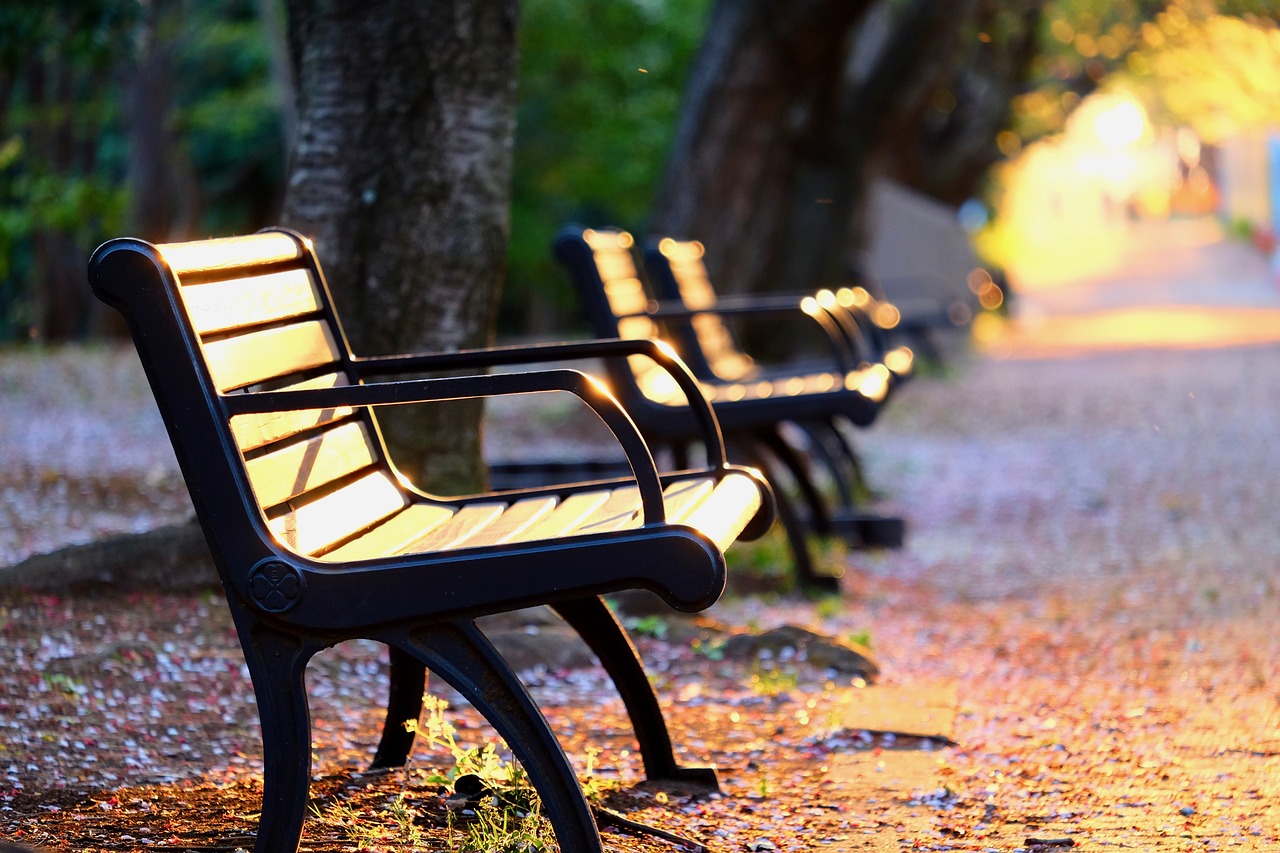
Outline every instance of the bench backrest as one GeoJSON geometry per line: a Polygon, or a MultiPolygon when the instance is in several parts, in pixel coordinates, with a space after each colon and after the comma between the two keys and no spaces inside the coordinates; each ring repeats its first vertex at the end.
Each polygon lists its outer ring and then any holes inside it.
{"type": "Polygon", "coordinates": [[[218,397],[250,391],[318,388],[352,383],[351,354],[310,242],[290,232],[271,231],[245,237],[155,246],[136,240],[111,241],[96,252],[90,274],[96,289],[126,314],[193,498],[224,516],[236,505],[255,507],[260,516],[243,520],[299,554],[318,555],[405,507],[409,492],[389,462],[375,420],[367,409],[340,408],[225,417],[218,397]],[[210,455],[229,455],[232,465],[211,463],[210,455]],[[212,494],[236,491],[235,500],[213,499],[212,494]],[[185,352],[191,358],[189,369],[179,364],[185,352]]]}
{"type": "MultiPolygon", "coordinates": [[[[645,252],[647,269],[657,296],[661,299],[681,302],[689,310],[712,311],[716,308],[717,295],[710,281],[703,259],[705,252],[703,244],[697,241],[680,241],[666,236],[645,252]]],[[[728,326],[719,315],[709,313],[696,316],[682,325],[681,332],[692,336],[685,345],[680,347],[681,356],[697,369],[701,368],[720,379],[734,381],[748,377],[755,368],[754,360],[738,348],[728,326]]]]}
{"type": "MultiPolygon", "coordinates": [[[[568,269],[578,289],[585,313],[595,335],[600,338],[663,339],[667,337],[656,321],[642,315],[652,302],[640,277],[633,254],[634,240],[626,231],[585,229],[572,226],[563,230],[556,240],[555,253],[568,269]]],[[[622,391],[633,386],[647,399],[659,402],[675,402],[684,400],[667,373],[645,357],[629,356],[625,364],[615,358],[605,363],[611,379],[622,391]]]]}

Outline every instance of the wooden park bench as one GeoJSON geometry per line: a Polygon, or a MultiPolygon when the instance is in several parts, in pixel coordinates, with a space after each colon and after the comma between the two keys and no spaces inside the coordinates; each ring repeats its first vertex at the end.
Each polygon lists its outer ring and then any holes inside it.
{"type": "MultiPolygon", "coordinates": [[[[753,377],[777,375],[779,368],[761,365],[739,348],[727,319],[738,317],[773,317],[779,314],[821,310],[832,319],[855,364],[863,370],[882,364],[892,377],[881,405],[912,375],[915,357],[911,348],[898,343],[904,318],[901,308],[856,285],[801,294],[749,294],[726,299],[717,295],[703,260],[705,251],[701,242],[654,236],[644,242],[643,260],[654,295],[671,309],[662,310],[668,330],[678,340],[677,352],[701,381],[748,381],[753,377]],[[678,314],[681,307],[688,313],[682,320],[678,314]]],[[[822,535],[840,535],[852,546],[901,547],[906,529],[903,519],[869,510],[864,504],[873,491],[866,480],[847,416],[835,409],[822,418],[797,422],[807,438],[809,454],[818,456],[837,496],[833,506],[826,506],[807,484],[801,484],[811,511],[809,526],[822,535]]],[[[812,365],[787,364],[781,368],[784,374],[822,369],[812,365]]]]}
{"type": "Polygon", "coordinates": [[[345,640],[368,637],[391,648],[393,669],[386,726],[376,763],[403,762],[413,738],[401,725],[421,711],[424,668],[429,668],[470,701],[508,743],[538,791],[563,851],[601,851],[601,839],[572,767],[546,721],[511,669],[474,623],[478,616],[548,603],[584,638],[616,684],[631,718],[649,776],[714,781],[714,771],[678,766],[658,703],[630,640],[598,596],[627,588],[649,588],[679,610],[694,611],[713,604],[725,584],[724,550],[735,538],[758,536],[773,520],[768,488],[753,471],[727,466],[716,418],[702,400],[692,377],[669,350],[651,341],[612,341],[367,358],[352,355],[310,242],[294,233],[276,229],[245,237],[156,246],[136,239],[115,239],[98,248],[89,264],[93,292],[125,315],[223,583],[257,697],[264,747],[264,790],[256,853],[297,850],[309,796],[311,737],[303,669],[316,652],[345,640]],[[607,424],[625,451],[633,475],[625,479],[447,499],[422,493],[398,474],[381,438],[373,407],[547,391],[575,394],[607,424]],[[710,451],[703,469],[661,475],[629,415],[600,384],[574,369],[481,374],[489,366],[600,357],[652,358],[690,396],[686,406],[710,451]],[[379,382],[372,377],[466,370],[475,375],[379,382]]]}
{"type": "MultiPolygon", "coordinates": [[[[814,460],[787,438],[784,425],[826,422],[835,417],[861,427],[873,422],[891,389],[896,375],[884,362],[858,358],[833,311],[822,308],[816,299],[755,306],[692,309],[681,303],[655,301],[645,287],[634,259],[634,240],[628,232],[566,226],[555,239],[555,253],[576,284],[589,325],[600,338],[663,339],[701,365],[698,378],[703,394],[710,400],[724,432],[744,460],[765,471],[772,483],[793,482],[809,509],[808,520],[781,488],[775,488],[778,513],[791,547],[798,583],[812,589],[838,589],[838,579],[818,572],[804,542],[807,532],[829,532],[834,519],[810,472],[814,460]],[[747,356],[735,353],[733,366],[711,368],[711,363],[730,356],[727,346],[711,356],[678,334],[680,327],[720,315],[799,314],[829,346],[830,360],[798,370],[759,372],[747,356]]],[[[676,387],[649,366],[634,359],[606,364],[609,383],[645,434],[682,451],[698,440],[676,387]]]]}

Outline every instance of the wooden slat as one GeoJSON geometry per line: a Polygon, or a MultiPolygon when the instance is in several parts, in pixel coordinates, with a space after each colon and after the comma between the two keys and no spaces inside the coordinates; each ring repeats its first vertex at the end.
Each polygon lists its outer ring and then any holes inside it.
{"type": "Polygon", "coordinates": [[[761,503],[760,491],[754,481],[742,474],[730,474],[719,482],[711,493],[698,503],[682,522],[708,536],[722,551],[730,545],[754,516],[761,503]]]}
{"type": "Polygon", "coordinates": [[[340,355],[328,328],[324,323],[312,321],[285,326],[204,344],[205,358],[218,390],[226,391],[336,361],[340,355]]]}
{"type": "Polygon", "coordinates": [[[613,490],[605,501],[578,527],[567,533],[578,534],[600,533],[637,526],[641,523],[640,514],[641,503],[638,487],[628,486],[613,490]]]}
{"type": "Polygon", "coordinates": [[[255,264],[274,263],[298,259],[302,256],[302,248],[294,237],[280,232],[268,232],[246,236],[159,245],[157,248],[175,273],[179,275],[190,273],[215,271],[255,264]]]}
{"type": "Polygon", "coordinates": [[[634,261],[629,252],[621,250],[604,249],[595,251],[594,257],[602,278],[606,281],[619,278],[636,278],[638,274],[634,261]]]}
{"type": "Polygon", "coordinates": [[[454,515],[455,510],[451,507],[425,502],[418,502],[410,505],[401,512],[353,540],[321,556],[321,560],[339,562],[367,559],[405,553],[416,539],[445,523],[454,515]]]}
{"type": "Polygon", "coordinates": [[[510,537],[509,542],[526,542],[558,538],[579,527],[598,510],[610,495],[609,491],[603,489],[599,491],[581,492],[575,493],[564,499],[550,512],[538,519],[536,523],[525,528],[510,537]]]}
{"type": "Polygon", "coordinates": [[[502,514],[507,505],[497,501],[471,504],[462,507],[447,521],[409,543],[404,549],[405,553],[418,553],[447,550],[456,547],[459,542],[477,534],[481,528],[495,521],[502,514]]]}
{"type": "Polygon", "coordinates": [[[321,306],[321,297],[308,269],[294,269],[281,272],[186,286],[180,289],[189,318],[197,332],[205,334],[264,324],[317,312],[321,306]]]}
{"type": "Polygon", "coordinates": [[[377,458],[375,447],[363,424],[352,421],[246,462],[250,481],[260,506],[270,507],[303,494],[373,464],[377,458]]]}
{"type": "Polygon", "coordinates": [[[269,522],[269,527],[280,542],[301,553],[312,554],[367,528],[398,511],[406,505],[406,498],[399,485],[387,471],[376,471],[327,496],[304,504],[269,522]]]}
{"type": "Polygon", "coordinates": [[[682,481],[668,485],[664,490],[664,504],[667,523],[680,523],[696,509],[700,501],[704,500],[712,491],[715,485],[715,480],[709,477],[682,481]]]}
{"type": "MultiPolygon", "coordinates": [[[[248,451],[337,419],[349,416],[354,410],[350,407],[339,407],[330,409],[318,409],[238,415],[231,419],[230,424],[234,436],[242,451],[248,451]]],[[[347,377],[339,372],[312,378],[303,382],[290,384],[274,390],[299,390],[342,386],[349,384],[347,377]]]]}
{"type": "Polygon", "coordinates": [[[502,544],[511,540],[525,530],[533,526],[556,507],[557,501],[555,497],[526,498],[507,507],[498,518],[478,529],[476,533],[456,541],[453,547],[462,548],[476,548],[502,544]]]}

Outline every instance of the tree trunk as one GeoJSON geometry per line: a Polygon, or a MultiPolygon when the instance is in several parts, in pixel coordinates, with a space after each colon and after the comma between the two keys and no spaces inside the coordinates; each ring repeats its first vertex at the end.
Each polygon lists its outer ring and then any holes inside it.
{"type": "Polygon", "coordinates": [[[865,207],[874,155],[884,147],[895,116],[919,102],[951,68],[956,37],[971,16],[974,0],[911,0],[905,3],[809,0],[785,4],[763,0],[718,0],[693,71],[668,172],[655,206],[655,231],[704,240],[712,279],[725,291],[810,290],[845,280],[851,253],[865,237],[865,207]]]}
{"type": "Polygon", "coordinates": [[[953,63],[955,70],[930,98],[922,100],[900,123],[900,132],[885,165],[889,175],[904,184],[955,207],[977,194],[988,171],[1002,156],[996,144],[996,136],[1009,126],[1014,98],[1028,89],[1032,65],[1038,53],[1038,35],[1046,0],[1027,0],[1016,8],[1001,0],[980,0],[973,27],[975,37],[965,40],[962,55],[953,63]]]}
{"type": "Polygon", "coordinates": [[[837,127],[841,78],[855,32],[874,0],[717,0],[685,92],[676,139],[655,207],[653,225],[657,232],[706,242],[708,268],[720,288],[733,293],[788,287],[791,283],[777,280],[798,197],[807,197],[808,207],[828,205],[839,188],[822,179],[811,166],[825,159],[837,127]]]}
{"type": "MultiPolygon", "coordinates": [[[[284,223],[313,237],[356,353],[381,354],[413,350],[435,351],[484,345],[492,341],[507,242],[515,95],[517,0],[434,0],[407,4],[395,0],[289,0],[289,32],[298,90],[298,125],[282,218],[284,223]]],[[[483,485],[484,471],[480,456],[480,405],[462,404],[379,414],[392,452],[406,474],[434,492],[453,493],[473,490],[483,485]]]]}

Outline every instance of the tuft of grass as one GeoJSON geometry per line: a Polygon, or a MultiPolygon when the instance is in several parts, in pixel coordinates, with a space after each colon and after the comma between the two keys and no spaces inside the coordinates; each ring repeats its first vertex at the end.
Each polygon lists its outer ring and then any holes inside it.
{"type": "Polygon", "coordinates": [[[795,689],[799,683],[799,674],[795,669],[766,666],[759,662],[753,665],[750,680],[750,686],[753,691],[760,695],[773,698],[795,689]]]}
{"type": "Polygon", "coordinates": [[[554,834],[549,821],[543,814],[540,800],[523,769],[516,762],[504,760],[498,750],[506,751],[505,744],[490,742],[481,747],[465,747],[458,743],[455,728],[446,717],[448,702],[425,693],[423,721],[405,721],[405,728],[417,732],[431,747],[446,750],[454,764],[441,775],[429,777],[429,781],[448,785],[461,776],[470,774],[479,777],[492,794],[462,813],[466,820],[459,820],[449,811],[450,837],[456,827],[462,832],[460,850],[467,853],[532,853],[554,849],[554,834]]]}
{"type": "Polygon", "coordinates": [[[869,629],[863,629],[863,630],[852,632],[846,635],[846,640],[851,644],[863,647],[869,649],[873,648],[873,642],[872,635],[869,629]]]}
{"type": "Polygon", "coordinates": [[[624,624],[627,629],[638,636],[645,636],[660,640],[665,639],[668,633],[668,624],[660,615],[649,615],[641,617],[631,617],[624,620],[624,624]]]}

